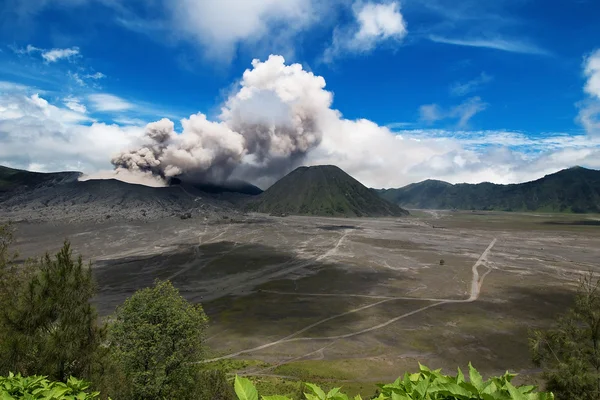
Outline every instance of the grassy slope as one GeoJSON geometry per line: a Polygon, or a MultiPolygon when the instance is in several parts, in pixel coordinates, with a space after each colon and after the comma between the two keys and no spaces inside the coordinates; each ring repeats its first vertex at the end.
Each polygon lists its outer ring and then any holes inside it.
{"type": "Polygon", "coordinates": [[[396,216],[408,214],[397,206],[382,199],[373,191],[369,189],[337,167],[333,166],[299,167],[277,182],[256,199],[249,204],[249,210],[268,213],[358,217],[365,216],[396,216]]]}
{"type": "Polygon", "coordinates": [[[379,190],[379,195],[387,200],[408,208],[486,210],[527,211],[564,212],[600,212],[600,171],[586,169],[580,167],[576,167],[557,172],[534,181],[520,184],[500,185],[489,183],[452,185],[445,182],[430,180],[414,184],[398,189],[379,190]]]}

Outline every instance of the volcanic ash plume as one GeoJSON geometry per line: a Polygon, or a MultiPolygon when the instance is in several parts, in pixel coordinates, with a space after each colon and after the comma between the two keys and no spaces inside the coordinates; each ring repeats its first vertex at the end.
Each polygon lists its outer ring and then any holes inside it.
{"type": "Polygon", "coordinates": [[[328,115],[335,112],[331,110],[332,94],[324,89],[326,80],[306,71],[299,64],[285,65],[284,57],[271,55],[266,62],[252,61],[253,68],[244,72],[239,91],[228,98],[221,110],[218,122],[209,121],[204,114],[199,113],[181,121],[183,129],[180,134],[176,134],[172,120],[164,119],[147,125],[143,142],[139,148],[118,154],[111,160],[118,173],[124,170],[131,172],[167,178],[185,174],[205,181],[222,182],[234,173],[238,176],[248,178],[271,177],[283,175],[302,161],[306,154],[320,143],[323,133],[323,125],[328,115]]]}

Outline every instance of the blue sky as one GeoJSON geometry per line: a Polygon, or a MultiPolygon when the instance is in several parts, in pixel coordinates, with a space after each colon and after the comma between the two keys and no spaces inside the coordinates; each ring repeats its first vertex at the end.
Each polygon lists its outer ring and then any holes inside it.
{"type": "MultiPolygon", "coordinates": [[[[286,67],[294,63],[326,81],[325,90],[334,94],[330,109],[338,111],[339,122],[322,121],[317,130],[318,139],[303,153],[302,163],[336,163],[370,186],[398,186],[422,179],[435,178],[458,182],[491,181],[505,183],[532,179],[575,164],[600,168],[600,51],[600,3],[592,0],[569,1],[549,0],[450,1],[440,0],[368,1],[334,0],[325,3],[314,0],[150,0],[7,0],[0,7],[0,164],[41,170],[82,169],[89,173],[112,168],[110,160],[114,153],[139,144],[146,124],[166,117],[173,121],[175,134],[187,133],[179,120],[203,112],[211,122],[229,124],[221,115],[222,106],[238,92],[244,71],[252,69],[252,59],[266,61],[271,54],[283,55],[286,67]]],[[[264,186],[275,178],[270,165],[250,177],[264,186]]],[[[250,153],[243,149],[236,162],[246,163],[250,153]]]]}

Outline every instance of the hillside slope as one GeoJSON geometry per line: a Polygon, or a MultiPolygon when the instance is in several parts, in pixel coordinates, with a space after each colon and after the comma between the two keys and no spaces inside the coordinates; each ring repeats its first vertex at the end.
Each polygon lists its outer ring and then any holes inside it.
{"type": "Polygon", "coordinates": [[[575,167],[560,171],[537,180],[520,184],[501,185],[489,183],[471,184],[459,184],[453,185],[445,182],[429,180],[413,184],[397,189],[378,190],[379,195],[387,200],[408,208],[482,210],[525,211],[567,212],[600,212],[600,171],[593,170],[580,167],[575,167]]]}
{"type": "Polygon", "coordinates": [[[221,188],[216,185],[205,186],[211,190],[180,182],[168,187],[151,187],[127,183],[113,179],[78,181],[81,172],[39,173],[0,167],[0,220],[28,221],[41,220],[53,221],[120,220],[148,220],[167,217],[188,217],[199,216],[218,219],[228,216],[233,216],[238,213],[233,204],[238,197],[248,196],[245,192],[255,192],[260,189],[250,185],[237,182],[221,188]]]}
{"type": "Polygon", "coordinates": [[[17,192],[23,192],[41,187],[46,187],[69,182],[75,182],[81,176],[80,172],[71,171],[67,172],[47,173],[32,172],[23,170],[15,169],[3,166],[0,166],[0,199],[7,197],[17,192]]]}
{"type": "Polygon", "coordinates": [[[277,214],[293,214],[354,217],[399,216],[408,214],[408,212],[393,204],[382,199],[373,191],[366,187],[336,166],[328,165],[324,166],[300,167],[284,177],[248,204],[248,209],[253,211],[277,214]]]}

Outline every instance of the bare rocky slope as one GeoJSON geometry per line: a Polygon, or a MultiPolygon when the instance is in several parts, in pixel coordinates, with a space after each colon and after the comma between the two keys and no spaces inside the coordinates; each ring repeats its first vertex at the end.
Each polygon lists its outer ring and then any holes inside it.
{"type": "Polygon", "coordinates": [[[241,213],[234,204],[238,198],[248,196],[244,193],[238,193],[232,188],[219,189],[215,186],[211,187],[211,191],[203,191],[193,186],[179,182],[168,187],[153,187],[131,184],[116,180],[99,180],[77,181],[81,174],[77,172],[37,173],[0,167],[0,219],[16,221],[76,221],[117,219],[122,220],[149,220],[167,217],[176,217],[185,218],[200,217],[213,219],[232,218],[241,213]]]}

